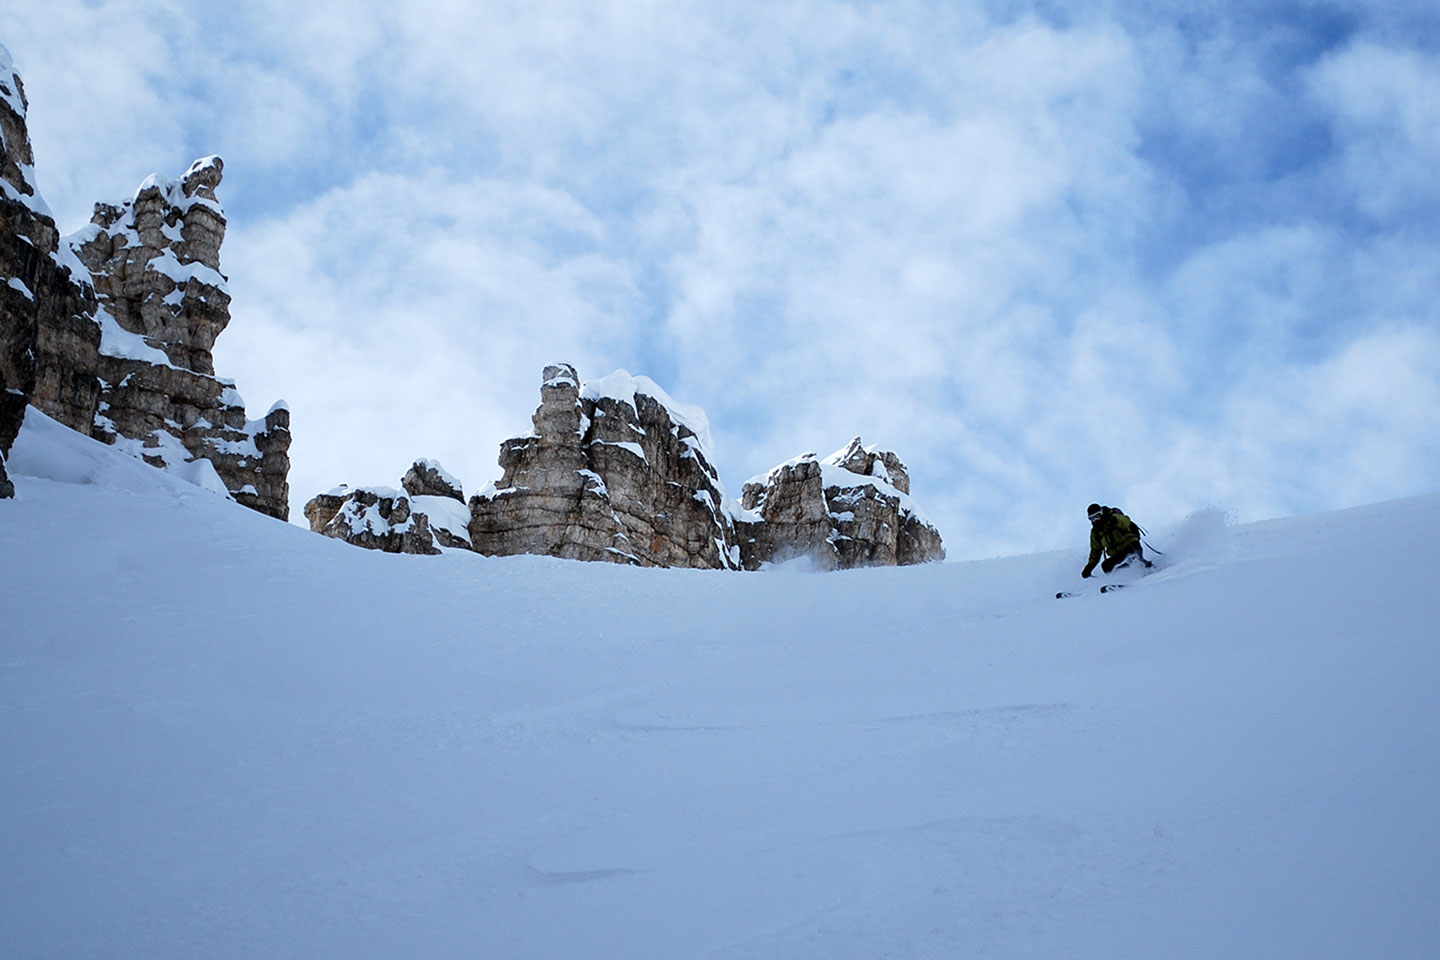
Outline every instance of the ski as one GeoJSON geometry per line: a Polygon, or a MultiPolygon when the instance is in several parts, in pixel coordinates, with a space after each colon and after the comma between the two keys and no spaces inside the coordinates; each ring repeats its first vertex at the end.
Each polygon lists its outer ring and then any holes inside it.
{"type": "MultiPolygon", "coordinates": [[[[1117,591],[1130,585],[1121,583],[1113,583],[1102,585],[1099,590],[1101,594],[1117,591]]],[[[1060,591],[1055,594],[1055,599],[1060,599],[1073,598],[1083,596],[1080,592],[1060,591]]]]}

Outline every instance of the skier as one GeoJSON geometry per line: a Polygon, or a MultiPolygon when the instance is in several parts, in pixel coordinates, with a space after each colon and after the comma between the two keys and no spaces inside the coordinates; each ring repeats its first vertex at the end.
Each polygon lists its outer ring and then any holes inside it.
{"type": "Polygon", "coordinates": [[[1087,507],[1087,515],[1091,525],[1091,550],[1088,562],[1082,571],[1082,578],[1089,578],[1098,562],[1104,573],[1108,574],[1117,567],[1127,566],[1134,560],[1148,568],[1154,565],[1144,557],[1141,541],[1141,530],[1131,519],[1118,509],[1093,503],[1087,507]],[[1101,562],[1102,555],[1106,558],[1101,562]]]}

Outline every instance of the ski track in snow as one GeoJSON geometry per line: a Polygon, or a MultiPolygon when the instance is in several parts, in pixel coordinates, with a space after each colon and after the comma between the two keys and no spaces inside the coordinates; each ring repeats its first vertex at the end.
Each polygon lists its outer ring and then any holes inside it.
{"type": "Polygon", "coordinates": [[[1153,536],[1166,565],[1112,597],[1081,578],[1084,529],[1074,551],[917,568],[811,574],[784,567],[758,574],[647,570],[537,558],[401,557],[365,552],[253,513],[30,413],[9,465],[19,496],[0,503],[0,949],[4,956],[407,957],[1423,957],[1440,947],[1440,837],[1433,824],[1440,779],[1438,496],[1236,528],[1209,514],[1153,536]]]}

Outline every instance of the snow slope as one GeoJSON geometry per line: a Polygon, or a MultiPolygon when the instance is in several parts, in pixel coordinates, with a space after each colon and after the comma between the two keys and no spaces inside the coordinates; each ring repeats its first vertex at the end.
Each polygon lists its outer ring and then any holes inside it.
{"type": "Polygon", "coordinates": [[[1153,538],[1173,565],[1129,590],[1056,602],[1054,591],[1081,587],[1085,530],[1072,553],[823,575],[647,570],[537,558],[411,557],[365,552],[256,514],[65,430],[32,411],[10,462],[19,498],[0,502],[0,948],[4,957],[319,958],[1434,957],[1440,950],[1439,496],[1232,529],[1210,515],[1153,538]]]}

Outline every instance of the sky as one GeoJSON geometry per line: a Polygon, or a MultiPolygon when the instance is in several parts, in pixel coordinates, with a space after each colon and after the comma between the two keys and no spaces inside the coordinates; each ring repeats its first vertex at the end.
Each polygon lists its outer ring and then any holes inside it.
{"type": "Polygon", "coordinates": [[[1440,8],[1416,2],[836,2],[481,2],[335,3],[0,0],[0,34],[25,82],[38,185],[65,232],[84,224],[94,201],[127,198],[149,173],[179,176],[197,156],[222,155],[228,230],[220,258],[234,301],[214,358],[259,418],[280,397],[292,407],[292,512],[335,483],[394,485],[415,457],[437,458],[472,491],[499,477],[498,444],[529,430],[544,365],[565,360],[590,380],[624,367],[708,412],[719,471],[733,497],[748,478],[807,450],[825,455],[857,436],[897,452],[911,469],[912,493],[958,559],[1085,544],[1087,503],[1114,503],[1150,527],[1216,508],[1242,520],[1307,513],[1440,489],[1440,8]]]}

